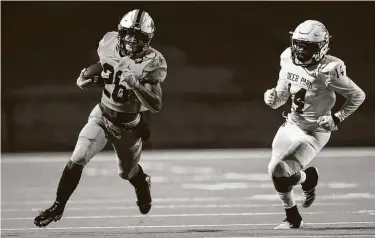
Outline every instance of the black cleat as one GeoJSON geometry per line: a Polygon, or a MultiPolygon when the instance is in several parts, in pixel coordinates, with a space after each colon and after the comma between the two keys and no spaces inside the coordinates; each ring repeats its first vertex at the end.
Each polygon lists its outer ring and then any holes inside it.
{"type": "Polygon", "coordinates": [[[55,201],[53,205],[45,210],[40,212],[40,214],[34,218],[34,224],[38,227],[44,227],[51,223],[53,221],[57,222],[56,221],[60,220],[63,214],[65,206],[60,203],[55,201]]]}
{"type": "Polygon", "coordinates": [[[146,174],[144,179],[143,182],[135,187],[135,190],[137,198],[137,204],[141,213],[143,214],[147,214],[150,210],[152,205],[152,201],[150,189],[151,187],[151,177],[146,174]]]}
{"type": "Polygon", "coordinates": [[[306,176],[306,180],[302,185],[303,194],[302,207],[306,208],[310,207],[313,203],[315,201],[316,197],[315,189],[318,183],[319,173],[318,175],[318,170],[314,167],[310,167],[305,170],[306,176]]]}

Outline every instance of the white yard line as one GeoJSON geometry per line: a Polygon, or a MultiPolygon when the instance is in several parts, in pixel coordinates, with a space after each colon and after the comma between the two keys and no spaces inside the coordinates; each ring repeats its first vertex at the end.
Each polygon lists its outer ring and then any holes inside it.
{"type": "MultiPolygon", "coordinates": [[[[183,228],[216,227],[243,227],[256,226],[254,227],[261,226],[274,226],[278,224],[267,223],[269,224],[246,223],[248,224],[201,224],[179,225],[139,225],[133,226],[135,225],[129,226],[98,226],[86,227],[88,226],[80,227],[53,227],[39,228],[35,227],[29,228],[5,228],[1,231],[26,231],[37,230],[39,231],[44,229],[49,230],[80,230],[101,229],[105,229],[109,230],[114,229],[152,229],[159,228],[164,229],[183,228]]],[[[375,222],[361,222],[355,221],[357,222],[340,222],[318,223],[307,223],[307,225],[343,225],[366,224],[375,224],[375,222]]],[[[307,235],[302,237],[308,237],[307,235]]],[[[343,237],[342,235],[339,237],[343,237]]],[[[330,237],[332,236],[327,236],[330,237]]]]}
{"type": "MultiPolygon", "coordinates": [[[[205,160],[219,160],[234,159],[238,160],[265,159],[269,159],[271,154],[270,149],[223,149],[211,150],[166,150],[144,151],[142,154],[142,161],[172,161],[205,160]]],[[[2,164],[27,163],[53,163],[67,161],[72,153],[66,152],[60,153],[6,153],[1,155],[1,160],[2,164]]],[[[318,157],[341,158],[375,157],[375,147],[369,147],[367,148],[324,148],[318,155],[318,157]]],[[[115,161],[114,152],[108,151],[97,154],[93,160],[98,162],[115,161]]]]}
{"type": "MultiPolygon", "coordinates": [[[[86,216],[64,216],[64,219],[107,219],[128,218],[146,218],[144,217],[153,218],[164,218],[187,217],[206,217],[229,216],[259,216],[280,215],[284,215],[284,212],[260,212],[258,213],[205,213],[191,214],[187,213],[175,214],[153,214],[145,216],[146,215],[108,215],[86,216]]],[[[1,217],[2,221],[17,220],[27,220],[34,219],[34,217],[15,217],[11,218],[7,217],[1,217]]],[[[334,212],[306,212],[303,214],[307,215],[329,214],[334,212]]]]}
{"type": "MultiPolygon", "coordinates": [[[[261,201],[265,204],[270,204],[270,202],[275,202],[279,200],[276,194],[272,193],[273,194],[256,194],[252,196],[242,197],[186,197],[164,198],[153,198],[154,204],[167,203],[185,203],[194,202],[198,203],[211,202],[211,203],[218,202],[240,202],[257,201],[257,202],[261,201]]],[[[325,201],[335,201],[335,203],[339,203],[339,201],[348,200],[352,201],[355,199],[360,199],[375,200],[375,194],[365,193],[336,193],[332,194],[319,195],[319,201],[327,200],[325,201]]],[[[118,204],[135,203],[135,198],[112,198],[108,198],[100,199],[83,199],[77,200],[73,199],[69,201],[69,204],[83,204],[88,207],[91,204],[118,204]]],[[[49,200],[23,200],[17,201],[5,200],[2,197],[1,205],[3,210],[8,206],[15,205],[24,207],[26,205],[36,205],[41,206],[44,204],[52,204],[53,201],[49,200]]],[[[301,200],[301,195],[295,195],[296,200],[301,200]]]]}
{"type": "MultiPolygon", "coordinates": [[[[246,208],[269,207],[280,207],[280,203],[274,204],[269,204],[265,203],[261,204],[241,204],[235,203],[237,204],[190,204],[168,205],[153,205],[151,209],[170,209],[193,208],[215,208],[213,209],[220,208],[246,208]]],[[[137,206],[122,205],[124,206],[80,206],[72,207],[70,206],[65,208],[65,211],[96,211],[101,210],[99,211],[112,210],[134,210],[132,209],[138,210],[137,206]]],[[[4,208],[4,206],[1,210],[2,214],[9,212],[36,212],[41,210],[41,208],[4,208]]],[[[314,207],[323,206],[347,206],[355,203],[340,203],[336,202],[334,203],[314,203],[314,207]]]]}

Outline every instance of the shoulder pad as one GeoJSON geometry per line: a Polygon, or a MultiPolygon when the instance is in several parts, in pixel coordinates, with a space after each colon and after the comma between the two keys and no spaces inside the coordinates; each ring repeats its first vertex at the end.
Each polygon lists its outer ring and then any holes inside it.
{"type": "Polygon", "coordinates": [[[98,49],[98,53],[101,48],[106,46],[113,42],[113,40],[117,40],[118,34],[118,32],[114,31],[110,31],[112,32],[107,32],[100,41],[99,44],[98,49]]]}
{"type": "Polygon", "coordinates": [[[330,55],[326,55],[326,56],[322,61],[320,64],[320,72],[322,73],[330,76],[330,78],[337,79],[339,79],[345,76],[346,76],[346,66],[344,62],[340,59],[336,57],[330,55]]]}
{"type": "Polygon", "coordinates": [[[152,60],[145,66],[144,71],[145,79],[143,80],[153,83],[158,83],[163,82],[166,77],[167,71],[167,63],[165,59],[161,53],[153,49],[152,48],[153,51],[147,56],[153,56],[152,60]]]}
{"type": "Polygon", "coordinates": [[[289,46],[288,48],[287,48],[281,53],[280,58],[280,66],[282,66],[287,62],[291,61],[291,50],[289,46]]]}
{"type": "Polygon", "coordinates": [[[330,55],[326,55],[326,57],[320,62],[320,66],[321,70],[325,72],[334,70],[338,65],[345,65],[343,61],[340,59],[336,57],[330,55]]]}

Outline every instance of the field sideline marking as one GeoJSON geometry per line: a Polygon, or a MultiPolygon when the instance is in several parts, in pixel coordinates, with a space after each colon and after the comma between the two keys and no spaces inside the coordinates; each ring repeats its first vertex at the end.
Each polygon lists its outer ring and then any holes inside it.
{"type": "MultiPolygon", "coordinates": [[[[225,149],[209,150],[164,150],[146,151],[142,152],[142,161],[175,161],[198,160],[226,160],[229,158],[238,160],[265,159],[269,159],[271,155],[271,150],[267,149],[225,149]]],[[[58,152],[52,153],[6,153],[1,155],[1,164],[28,163],[53,163],[67,161],[69,158],[71,153],[67,152],[58,152]]],[[[375,147],[370,147],[368,148],[325,148],[319,153],[317,157],[342,158],[375,157],[375,147]]],[[[103,162],[110,161],[116,161],[114,152],[109,151],[105,151],[100,153],[93,158],[93,161],[103,162]]]]}
{"type": "MultiPolygon", "coordinates": [[[[63,230],[86,229],[126,229],[149,228],[181,228],[204,227],[231,227],[262,226],[274,226],[278,224],[272,224],[274,223],[262,224],[249,223],[247,224],[213,224],[215,225],[209,224],[202,224],[180,225],[152,225],[148,226],[144,225],[119,226],[105,227],[78,227],[53,227],[39,228],[35,227],[31,228],[2,228],[1,231],[19,231],[42,230],[63,230]]],[[[363,224],[375,224],[375,222],[368,222],[339,222],[317,223],[305,223],[308,225],[340,225],[363,224]]]]}

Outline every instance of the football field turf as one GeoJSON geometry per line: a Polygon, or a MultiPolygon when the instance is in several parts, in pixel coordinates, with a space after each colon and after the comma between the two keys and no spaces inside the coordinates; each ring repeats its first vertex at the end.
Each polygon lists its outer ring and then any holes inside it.
{"type": "MultiPolygon", "coordinates": [[[[117,175],[117,165],[113,152],[103,152],[93,158],[84,170],[80,184],[68,203],[61,221],[51,223],[47,228],[38,228],[34,226],[33,219],[41,209],[45,209],[51,205],[55,197],[56,188],[62,171],[69,157],[70,153],[43,153],[3,154],[1,165],[1,229],[2,237],[172,237],[302,237],[306,238],[335,237],[375,237],[375,148],[361,149],[336,149],[326,148],[316,157],[312,164],[318,167],[320,174],[316,202],[309,208],[298,207],[308,228],[304,229],[280,231],[271,229],[284,219],[284,211],[267,173],[267,166],[270,156],[270,150],[205,150],[147,151],[143,153],[141,164],[146,172],[150,174],[152,182],[153,207],[147,216],[140,214],[135,202],[135,193],[132,186],[117,175]]],[[[301,199],[301,187],[296,185],[294,192],[298,205],[301,199]]]]}

